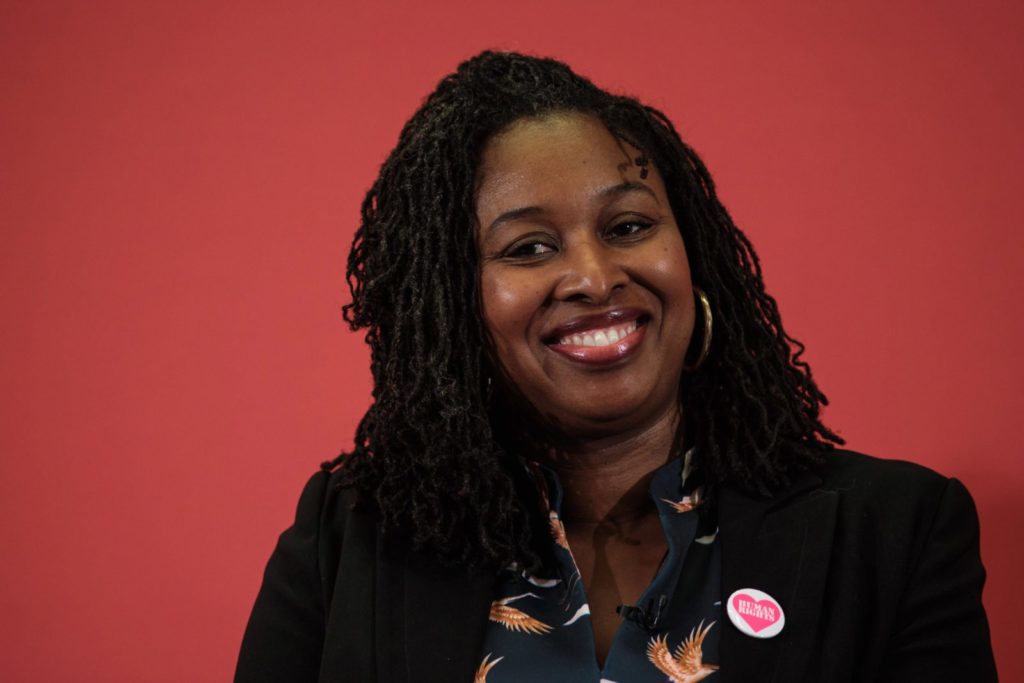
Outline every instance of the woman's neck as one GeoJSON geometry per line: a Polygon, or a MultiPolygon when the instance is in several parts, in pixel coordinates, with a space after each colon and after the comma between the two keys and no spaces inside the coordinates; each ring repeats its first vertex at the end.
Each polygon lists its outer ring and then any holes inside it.
{"type": "Polygon", "coordinates": [[[677,451],[680,419],[679,410],[672,410],[646,429],[631,435],[574,442],[549,458],[547,462],[558,474],[564,493],[561,518],[568,524],[611,523],[625,523],[650,513],[653,507],[647,491],[654,472],[668,461],[677,451]]]}

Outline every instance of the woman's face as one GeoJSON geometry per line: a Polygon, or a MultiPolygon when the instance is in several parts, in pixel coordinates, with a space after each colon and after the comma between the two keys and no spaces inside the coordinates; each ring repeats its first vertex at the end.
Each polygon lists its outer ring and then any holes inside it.
{"type": "Polygon", "coordinates": [[[535,409],[568,435],[584,437],[608,436],[641,430],[676,410],[683,360],[694,326],[694,301],[686,252],[658,170],[651,166],[645,179],[634,160],[641,153],[612,135],[599,120],[576,113],[520,120],[488,143],[482,156],[476,191],[476,214],[480,250],[483,317],[494,344],[493,352],[510,380],[535,409]]]}

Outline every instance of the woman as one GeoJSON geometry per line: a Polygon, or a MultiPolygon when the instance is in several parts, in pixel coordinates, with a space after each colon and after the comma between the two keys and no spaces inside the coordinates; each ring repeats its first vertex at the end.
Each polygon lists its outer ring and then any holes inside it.
{"type": "Polygon", "coordinates": [[[442,81],[407,125],[365,201],[347,272],[353,298],[345,313],[353,328],[365,328],[372,353],[374,402],[359,426],[354,452],[325,465],[303,491],[294,525],[283,534],[271,560],[243,642],[236,680],[406,681],[839,681],[995,679],[984,611],[976,513],[962,485],[909,463],[885,462],[834,448],[843,442],[818,419],[824,399],[764,287],[756,254],[717,199],[709,172],[662,114],[631,99],[607,94],[556,61],[487,52],[468,61],[442,81]]]}

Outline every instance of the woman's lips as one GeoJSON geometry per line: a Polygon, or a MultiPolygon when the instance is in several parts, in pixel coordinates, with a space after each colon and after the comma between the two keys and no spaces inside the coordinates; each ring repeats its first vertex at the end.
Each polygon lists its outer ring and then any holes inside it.
{"type": "Polygon", "coordinates": [[[556,341],[547,345],[550,349],[574,361],[590,365],[606,365],[614,363],[632,354],[642,342],[647,325],[637,318],[617,325],[577,331],[561,337],[556,341]]]}

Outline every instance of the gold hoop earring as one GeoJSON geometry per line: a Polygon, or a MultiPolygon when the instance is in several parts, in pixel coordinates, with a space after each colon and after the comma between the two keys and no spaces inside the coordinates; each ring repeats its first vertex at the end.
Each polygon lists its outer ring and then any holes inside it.
{"type": "Polygon", "coordinates": [[[710,303],[706,294],[701,288],[694,286],[693,290],[700,302],[703,314],[704,324],[703,335],[700,352],[696,360],[693,364],[687,365],[684,358],[683,368],[684,372],[693,373],[703,364],[709,354],[712,336],[713,318],[710,303]]]}

